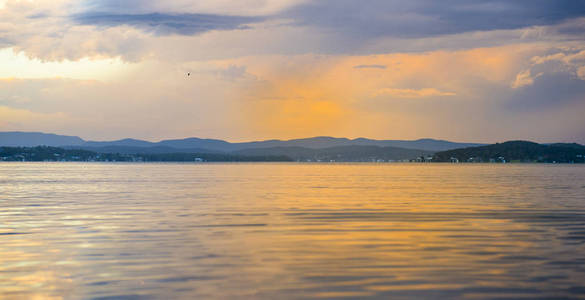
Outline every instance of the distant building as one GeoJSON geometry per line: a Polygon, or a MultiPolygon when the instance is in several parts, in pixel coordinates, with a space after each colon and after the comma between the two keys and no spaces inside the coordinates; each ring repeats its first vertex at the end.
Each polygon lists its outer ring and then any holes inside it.
{"type": "Polygon", "coordinates": [[[481,157],[471,157],[467,159],[467,162],[474,163],[481,163],[482,161],[481,157]]]}

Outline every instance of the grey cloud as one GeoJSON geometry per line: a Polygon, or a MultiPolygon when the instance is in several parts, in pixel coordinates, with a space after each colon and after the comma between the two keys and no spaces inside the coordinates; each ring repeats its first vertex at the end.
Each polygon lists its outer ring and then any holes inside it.
{"type": "Polygon", "coordinates": [[[394,0],[367,0],[363,1],[341,0],[326,0],[307,3],[293,8],[282,14],[292,19],[297,26],[312,26],[336,32],[363,37],[381,37],[418,38],[475,31],[484,31],[522,28],[539,25],[552,25],[574,18],[585,16],[585,2],[570,0],[447,0],[443,1],[429,0],[412,0],[408,1],[394,0]]]}
{"type": "Polygon", "coordinates": [[[192,35],[214,30],[225,30],[244,29],[248,28],[246,24],[259,22],[263,19],[259,17],[235,16],[204,14],[172,14],[158,13],[136,14],[87,13],[73,16],[73,20],[79,24],[88,25],[93,25],[107,27],[113,27],[123,25],[128,25],[161,35],[173,34],[188,35],[192,35]]]}
{"type": "Polygon", "coordinates": [[[41,19],[50,17],[50,14],[46,12],[39,12],[41,13],[37,13],[27,16],[27,18],[32,19],[41,19]]]}
{"type": "Polygon", "coordinates": [[[232,81],[248,77],[253,78],[255,77],[247,72],[247,67],[245,66],[230,65],[225,69],[219,71],[218,74],[221,78],[232,81]]]}
{"type": "Polygon", "coordinates": [[[370,65],[357,65],[352,68],[356,69],[384,69],[388,68],[384,65],[381,65],[374,64],[370,65]]]}
{"type": "Polygon", "coordinates": [[[582,19],[573,20],[569,22],[555,26],[555,27],[551,29],[557,32],[557,33],[582,37],[585,33],[585,19],[581,18],[582,19]]]}
{"type": "Polygon", "coordinates": [[[510,103],[515,108],[520,108],[526,110],[545,107],[561,106],[576,101],[585,103],[585,80],[579,70],[585,66],[585,50],[582,48],[574,48],[572,49],[554,49],[542,56],[536,56],[532,58],[532,66],[526,71],[531,76],[531,80],[524,86],[517,88],[511,99],[510,103]]]}
{"type": "Polygon", "coordinates": [[[574,74],[567,72],[554,72],[552,73],[545,73],[535,78],[533,84],[514,90],[507,102],[509,108],[515,111],[537,111],[556,107],[560,107],[570,103],[579,102],[583,102],[585,98],[585,81],[581,80],[574,74]]]}
{"type": "Polygon", "coordinates": [[[269,22],[240,34],[243,38],[238,46],[219,49],[210,53],[193,49],[188,50],[189,56],[193,52],[205,52],[206,57],[229,57],[254,54],[290,54],[313,53],[336,54],[370,54],[394,52],[412,52],[497,46],[519,41],[565,40],[582,40],[582,32],[585,13],[585,1],[559,0],[449,0],[442,1],[430,0],[333,0],[305,1],[273,15],[238,16],[220,12],[216,14],[188,13],[177,13],[181,6],[168,4],[154,0],[91,0],[82,2],[78,10],[83,13],[70,16],[78,24],[93,25],[103,28],[127,25],[155,35],[195,35],[211,31],[224,31],[249,28],[249,25],[266,21],[276,21],[274,26],[269,22]],[[527,34],[527,27],[545,25],[545,29],[535,27],[531,35],[527,34]],[[473,31],[473,34],[459,34],[473,31]]]}
{"type": "Polygon", "coordinates": [[[86,11],[97,11],[111,13],[119,13],[123,14],[138,13],[142,13],[153,12],[151,8],[152,8],[157,1],[151,0],[126,0],[122,1],[116,0],[85,0],[80,2],[79,8],[86,11]]]}
{"type": "MultiPolygon", "coordinates": [[[[516,29],[533,26],[558,24],[571,19],[585,16],[585,1],[565,0],[446,0],[442,1],[430,0],[327,0],[303,2],[274,16],[263,17],[204,14],[175,14],[158,10],[154,0],[145,1],[141,0],[117,1],[108,0],[100,1],[84,1],[82,6],[85,13],[74,17],[79,23],[106,26],[115,26],[125,24],[155,31],[162,34],[175,33],[189,35],[212,30],[227,30],[246,28],[245,24],[260,22],[268,18],[283,18],[291,20],[293,25],[315,27],[345,35],[350,35],[364,39],[375,37],[420,38],[477,31],[516,29]]],[[[567,33],[581,33],[582,26],[570,26],[560,29],[567,33]]]]}
{"type": "MultiPolygon", "coordinates": [[[[0,36],[0,48],[8,47],[14,44],[13,43],[10,39],[4,38],[0,36]]],[[[0,33],[1,35],[1,31],[0,33]]]]}

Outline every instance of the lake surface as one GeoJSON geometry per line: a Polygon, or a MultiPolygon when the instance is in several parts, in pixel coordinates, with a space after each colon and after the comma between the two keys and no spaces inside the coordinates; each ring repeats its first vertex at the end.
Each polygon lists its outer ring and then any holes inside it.
{"type": "Polygon", "coordinates": [[[0,299],[300,299],[309,298],[452,299],[585,298],[585,166],[572,165],[422,164],[122,164],[88,163],[0,163],[0,299]]]}

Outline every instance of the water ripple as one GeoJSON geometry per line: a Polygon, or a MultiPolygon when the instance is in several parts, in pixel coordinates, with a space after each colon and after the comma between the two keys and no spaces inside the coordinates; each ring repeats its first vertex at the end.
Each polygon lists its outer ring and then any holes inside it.
{"type": "Polygon", "coordinates": [[[284,299],[328,298],[351,299],[583,299],[585,274],[585,168],[581,166],[555,165],[482,165],[472,166],[392,164],[70,164],[21,163],[0,165],[0,299],[66,298],[75,299],[284,299]]]}

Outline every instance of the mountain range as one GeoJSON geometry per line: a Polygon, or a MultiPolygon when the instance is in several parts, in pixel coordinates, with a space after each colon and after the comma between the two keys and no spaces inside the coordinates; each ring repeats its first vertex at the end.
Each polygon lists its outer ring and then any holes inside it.
{"type": "Polygon", "coordinates": [[[61,147],[67,149],[78,149],[101,153],[155,155],[185,153],[234,155],[244,157],[272,157],[285,156],[296,161],[378,161],[405,160],[432,155],[434,152],[481,145],[470,143],[457,143],[443,140],[423,139],[410,141],[402,140],[378,140],[362,138],[352,139],[328,137],[317,137],[287,140],[271,140],[233,143],[216,139],[203,139],[194,137],[182,139],[172,139],[153,142],[129,138],[112,141],[88,141],[76,136],[68,136],[35,132],[0,132],[0,147],[29,147],[42,146],[61,147]]]}
{"type": "MultiPolygon", "coordinates": [[[[362,138],[355,139],[323,137],[287,140],[273,140],[233,143],[221,140],[193,138],[166,140],[155,142],[133,139],[125,139],[113,141],[86,141],[78,137],[32,132],[0,132],[0,149],[8,155],[2,160],[43,159],[52,151],[60,158],[71,151],[86,151],[95,159],[107,159],[115,157],[97,155],[116,155],[116,160],[126,159],[134,161],[191,161],[196,158],[208,161],[335,161],[343,162],[388,161],[479,162],[534,162],[585,163],[585,146],[573,143],[540,144],[527,141],[512,141],[490,145],[466,143],[457,143],[443,140],[423,139],[410,141],[396,140],[377,140],[362,138]]],[[[72,157],[81,157],[75,152],[71,152],[72,157]]]]}
{"type": "Polygon", "coordinates": [[[62,147],[73,147],[101,152],[113,152],[144,151],[156,153],[177,152],[200,152],[204,151],[219,152],[230,152],[250,149],[284,147],[299,147],[313,149],[319,149],[348,146],[367,146],[392,147],[430,151],[434,152],[483,145],[472,143],[459,143],[442,140],[428,139],[410,140],[378,140],[363,138],[352,139],[328,137],[317,137],[287,140],[270,140],[233,143],[222,140],[214,139],[189,138],[164,140],[157,142],[153,142],[129,138],[112,141],[88,141],[76,136],[69,136],[35,132],[0,132],[0,146],[21,147],[31,147],[40,145],[62,147]]]}

